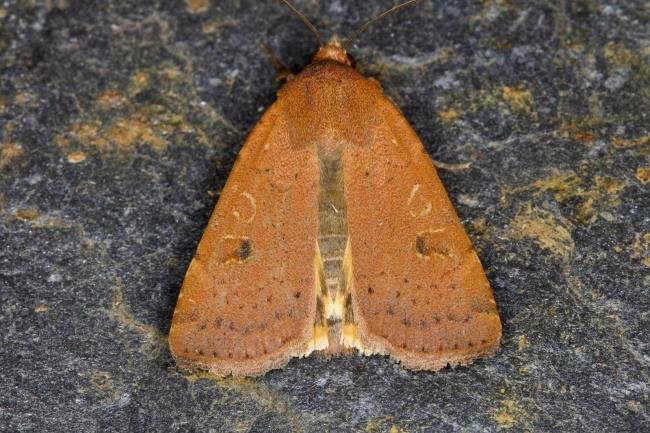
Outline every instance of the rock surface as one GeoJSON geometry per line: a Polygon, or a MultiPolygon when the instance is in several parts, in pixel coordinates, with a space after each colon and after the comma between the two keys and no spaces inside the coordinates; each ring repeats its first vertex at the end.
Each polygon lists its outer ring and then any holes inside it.
{"type": "MultiPolygon", "coordinates": [[[[649,154],[650,40],[647,3],[640,1],[428,1],[383,21],[361,37],[351,49],[361,71],[379,80],[413,125],[433,158],[450,163],[471,162],[469,170],[439,172],[491,279],[504,326],[503,346],[495,356],[463,368],[412,374],[382,357],[312,358],[298,360],[259,379],[219,379],[177,370],[165,341],[183,274],[242,142],[278,89],[274,70],[259,47],[265,41],[283,62],[297,69],[306,64],[317,44],[297,19],[274,1],[140,1],[8,0],[0,4],[0,428],[1,432],[207,431],[238,432],[633,431],[648,430],[650,235],[649,154]]],[[[326,34],[348,34],[356,25],[395,4],[390,1],[351,2],[302,0],[295,3],[326,34]]]]}

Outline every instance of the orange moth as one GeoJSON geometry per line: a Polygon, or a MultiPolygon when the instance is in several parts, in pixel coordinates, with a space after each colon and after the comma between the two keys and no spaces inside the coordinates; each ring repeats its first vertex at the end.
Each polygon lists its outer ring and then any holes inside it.
{"type": "Polygon", "coordinates": [[[218,375],[259,375],[286,364],[290,359],[318,352],[332,355],[357,350],[365,355],[386,354],[410,370],[433,370],[466,363],[496,351],[501,335],[501,324],[493,294],[478,257],[423,146],[397,107],[383,93],[378,83],[356,72],[343,44],[336,38],[321,46],[310,64],[281,88],[275,103],[266,111],[249,136],[239,154],[188,269],[178,299],[169,336],[171,352],[181,368],[207,370],[218,375]]]}

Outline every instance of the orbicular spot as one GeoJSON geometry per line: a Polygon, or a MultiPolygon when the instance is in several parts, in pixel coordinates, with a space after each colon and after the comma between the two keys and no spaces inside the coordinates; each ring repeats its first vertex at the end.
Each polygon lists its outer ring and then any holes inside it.
{"type": "Polygon", "coordinates": [[[420,184],[415,184],[412,189],[410,193],[409,197],[407,201],[407,205],[410,213],[412,217],[417,218],[426,216],[430,214],[432,210],[432,205],[431,201],[426,198],[422,193],[420,184]]]}
{"type": "Polygon", "coordinates": [[[446,230],[442,229],[432,229],[418,233],[414,241],[414,248],[417,255],[422,259],[435,258],[457,262],[458,258],[454,248],[454,240],[448,235],[446,230]]]}
{"type": "Polygon", "coordinates": [[[233,200],[231,213],[238,222],[247,224],[252,222],[255,217],[257,209],[255,198],[247,191],[242,192],[233,200]]]}
{"type": "Polygon", "coordinates": [[[246,237],[225,236],[218,241],[215,253],[217,262],[224,264],[235,263],[241,263],[247,260],[252,254],[252,243],[250,239],[246,237]]]}

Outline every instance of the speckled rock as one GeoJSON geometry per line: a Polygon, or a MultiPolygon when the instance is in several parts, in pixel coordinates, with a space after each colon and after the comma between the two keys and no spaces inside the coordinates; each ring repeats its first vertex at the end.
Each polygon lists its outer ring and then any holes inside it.
{"type": "MultiPolygon", "coordinates": [[[[504,326],[503,346],[493,358],[437,373],[410,373],[383,357],[307,358],[258,379],[221,379],[179,371],[170,357],[165,338],[183,275],[241,143],[277,91],[274,69],[259,47],[263,41],[291,68],[305,66],[317,44],[297,19],[275,1],[139,1],[11,0],[0,2],[0,426],[1,432],[128,431],[298,432],[577,431],[637,432],[650,429],[649,404],[650,168],[649,100],[650,96],[650,35],[646,2],[591,0],[565,1],[428,1],[385,20],[360,38],[351,50],[362,72],[379,80],[413,125],[433,158],[450,163],[471,162],[471,169],[439,172],[477,249],[492,283],[504,326]]],[[[395,2],[295,1],[324,33],[346,35],[361,23],[395,2]]]]}

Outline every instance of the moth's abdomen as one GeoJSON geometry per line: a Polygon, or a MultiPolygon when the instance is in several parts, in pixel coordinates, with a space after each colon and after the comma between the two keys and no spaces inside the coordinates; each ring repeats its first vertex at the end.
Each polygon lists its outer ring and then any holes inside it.
{"type": "Polygon", "coordinates": [[[349,293],[347,286],[347,274],[345,264],[346,248],[348,244],[347,210],[344,187],[342,162],[339,151],[333,152],[320,152],[320,185],[318,219],[319,223],[318,242],[322,266],[321,292],[320,296],[321,302],[326,308],[321,309],[321,322],[326,325],[328,337],[328,353],[340,353],[341,326],[346,316],[345,304],[349,293]]]}
{"type": "Polygon", "coordinates": [[[318,241],[323,263],[325,279],[329,292],[333,296],[339,283],[347,238],[347,210],[343,187],[341,159],[336,156],[321,157],[321,166],[319,204],[319,226],[318,241]]]}

